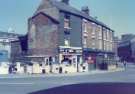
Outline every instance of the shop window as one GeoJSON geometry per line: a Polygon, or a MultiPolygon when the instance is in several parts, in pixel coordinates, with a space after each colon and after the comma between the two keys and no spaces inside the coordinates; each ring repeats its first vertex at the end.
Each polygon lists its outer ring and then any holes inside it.
{"type": "Polygon", "coordinates": [[[49,61],[50,60],[46,59],[46,65],[49,65],[49,61]]]}
{"type": "Polygon", "coordinates": [[[49,63],[53,62],[52,61],[52,57],[49,57],[49,63]]]}

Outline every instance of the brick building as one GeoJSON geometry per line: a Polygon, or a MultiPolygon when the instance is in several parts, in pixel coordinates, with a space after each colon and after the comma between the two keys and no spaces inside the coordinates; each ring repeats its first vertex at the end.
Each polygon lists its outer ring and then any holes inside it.
{"type": "Polygon", "coordinates": [[[8,74],[9,72],[9,68],[12,63],[12,58],[13,60],[12,55],[12,53],[18,52],[20,50],[12,50],[12,43],[16,41],[19,41],[18,36],[19,36],[21,35],[12,33],[6,32],[4,32],[0,31],[0,74],[8,74]]]}
{"type": "MultiPolygon", "coordinates": [[[[91,66],[95,66],[103,62],[104,58],[108,60],[114,58],[113,43],[113,39],[114,31],[108,27],[108,26],[101,22],[93,18],[89,13],[89,8],[87,7],[83,7],[82,10],[78,10],[69,5],[69,0],[60,0],[62,1],[54,0],[42,0],[41,4],[39,6],[35,12],[32,17],[29,18],[28,23],[27,43],[27,49],[25,49],[26,53],[24,56],[26,58],[32,62],[38,62],[42,67],[44,61],[45,65],[48,65],[58,64],[61,66],[65,65],[76,69],[73,71],[79,71],[79,66],[82,66],[84,70],[87,66],[83,67],[84,64],[89,64],[89,68],[91,66]]],[[[60,67],[61,70],[64,70],[65,67],[60,67]]]]}
{"type": "Polygon", "coordinates": [[[122,35],[122,37],[121,41],[118,46],[118,55],[121,59],[123,61],[131,62],[135,62],[135,35],[131,34],[124,34],[126,35],[122,35]]]}
{"type": "Polygon", "coordinates": [[[18,39],[18,35],[19,36],[21,35],[17,34],[5,32],[0,31],[0,62],[6,62],[4,61],[8,62],[12,62],[11,57],[12,59],[12,42],[20,40],[18,39]]]}

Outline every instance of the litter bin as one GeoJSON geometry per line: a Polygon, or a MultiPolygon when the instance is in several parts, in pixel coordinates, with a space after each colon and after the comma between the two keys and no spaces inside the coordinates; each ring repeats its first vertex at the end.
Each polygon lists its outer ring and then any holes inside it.
{"type": "Polygon", "coordinates": [[[59,68],[59,73],[62,73],[62,67],[59,68]]]}
{"type": "Polygon", "coordinates": [[[43,69],[42,72],[44,75],[46,73],[45,69],[43,69]]]}

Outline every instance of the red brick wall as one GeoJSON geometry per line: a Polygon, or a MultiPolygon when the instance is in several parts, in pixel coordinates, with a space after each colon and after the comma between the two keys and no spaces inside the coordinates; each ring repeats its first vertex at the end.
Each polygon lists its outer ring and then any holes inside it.
{"type": "Polygon", "coordinates": [[[56,23],[51,19],[49,18],[51,17],[48,17],[42,14],[41,14],[37,15],[38,16],[32,18],[29,23],[29,29],[28,38],[28,42],[29,48],[28,53],[32,55],[55,55],[57,54],[58,42],[58,27],[56,23]],[[34,23],[35,27],[32,31],[31,28],[34,23]],[[33,34],[34,33],[36,34],[33,34]]]}

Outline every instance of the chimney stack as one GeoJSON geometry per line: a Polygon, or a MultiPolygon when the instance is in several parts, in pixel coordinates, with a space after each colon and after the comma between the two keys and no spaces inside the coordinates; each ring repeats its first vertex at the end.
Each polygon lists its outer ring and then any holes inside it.
{"type": "Polygon", "coordinates": [[[83,12],[88,15],[91,13],[89,13],[90,11],[88,6],[84,6],[83,8],[82,6],[82,12],[83,12]]]}
{"type": "Polygon", "coordinates": [[[65,3],[65,4],[69,5],[69,1],[71,0],[62,0],[61,2],[65,3]]]}

